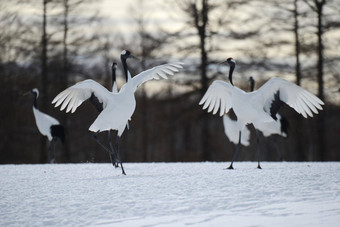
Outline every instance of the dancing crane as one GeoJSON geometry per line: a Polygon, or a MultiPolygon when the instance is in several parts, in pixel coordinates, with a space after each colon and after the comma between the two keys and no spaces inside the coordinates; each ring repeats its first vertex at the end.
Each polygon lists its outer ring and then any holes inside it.
{"type": "MultiPolygon", "coordinates": [[[[222,116],[232,108],[237,116],[237,120],[239,136],[239,143],[234,153],[231,164],[228,169],[233,169],[233,162],[237,156],[239,150],[241,138],[241,133],[245,126],[252,123],[255,128],[260,128],[262,123],[271,123],[277,119],[276,115],[279,109],[285,104],[287,104],[297,112],[307,118],[308,116],[312,117],[313,113],[317,114],[324,104],[320,99],[304,89],[290,82],[280,78],[272,78],[263,85],[262,87],[255,91],[247,93],[233,85],[232,76],[236,63],[233,58],[229,58],[223,63],[227,62],[230,66],[229,75],[229,83],[219,80],[214,81],[209,87],[207,91],[199,103],[204,109],[208,108],[208,112],[215,114],[220,110],[219,114],[222,116]]],[[[260,160],[258,160],[258,168],[260,168],[260,160]]]]}
{"type": "Polygon", "coordinates": [[[127,61],[128,58],[134,58],[129,50],[123,50],[121,53],[121,59],[126,79],[126,83],[122,87],[118,93],[110,92],[98,83],[92,80],[86,80],[78,83],[66,89],[56,96],[52,102],[57,107],[61,105],[60,109],[62,112],[66,107],[66,112],[72,111],[72,113],[86,100],[92,97],[98,103],[102,106],[102,110],[90,127],[89,130],[93,132],[94,139],[108,152],[111,153],[97,138],[98,133],[105,131],[118,130],[115,148],[117,160],[120,164],[123,173],[125,176],[125,173],[120,156],[119,147],[120,138],[125,129],[128,122],[134,112],[136,106],[136,102],[134,94],[136,90],[140,85],[149,80],[162,78],[167,79],[167,75],[173,75],[182,68],[182,63],[171,63],[157,66],[142,72],[132,78],[128,68],[127,61]]]}
{"type": "MultiPolygon", "coordinates": [[[[264,137],[269,137],[269,136],[277,134],[284,137],[287,137],[288,131],[288,126],[289,124],[286,118],[281,116],[277,112],[276,116],[277,120],[270,122],[264,122],[263,124],[259,124],[259,128],[256,129],[257,143],[257,150],[259,154],[259,135],[258,131],[261,131],[264,137]]],[[[224,114],[223,119],[224,129],[225,133],[228,138],[232,143],[237,144],[238,142],[239,131],[237,131],[237,124],[236,120],[232,120],[228,115],[229,114],[224,114]]],[[[244,147],[249,145],[250,133],[249,129],[245,126],[241,134],[242,134],[241,143],[244,147]]],[[[255,81],[253,77],[249,77],[250,85],[250,92],[254,91],[255,81]]],[[[282,159],[279,151],[278,150],[279,157],[280,155],[280,160],[282,159]]]]}

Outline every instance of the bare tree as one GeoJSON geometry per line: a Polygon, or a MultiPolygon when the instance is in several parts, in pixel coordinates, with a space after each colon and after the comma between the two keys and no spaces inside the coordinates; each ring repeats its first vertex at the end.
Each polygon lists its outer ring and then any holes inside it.
{"type": "MultiPolygon", "coordinates": [[[[317,65],[317,74],[318,90],[318,94],[319,98],[323,100],[325,99],[324,88],[324,65],[325,59],[324,52],[325,48],[324,39],[324,34],[328,31],[335,26],[339,27],[338,23],[334,24],[330,21],[323,20],[326,16],[325,11],[326,6],[332,8],[332,7],[336,8],[336,2],[331,0],[303,0],[316,15],[317,17],[316,33],[317,37],[317,56],[318,60],[317,65]]],[[[322,161],[325,160],[327,147],[326,148],[325,127],[325,114],[323,111],[318,117],[318,137],[319,141],[318,148],[318,159],[322,161]]],[[[337,14],[339,12],[334,12],[337,14]]]]}
{"type": "Polygon", "coordinates": [[[324,100],[324,49],[323,38],[324,32],[323,17],[324,5],[325,7],[327,1],[325,0],[311,0],[313,1],[304,0],[304,1],[317,15],[317,43],[318,63],[317,71],[318,71],[317,75],[318,87],[318,95],[320,99],[324,100]]]}
{"type": "MultiPolygon", "coordinates": [[[[46,32],[47,26],[46,20],[47,14],[47,5],[49,0],[43,0],[42,4],[43,4],[42,20],[42,24],[41,49],[41,99],[41,109],[46,112],[48,102],[48,98],[47,94],[48,88],[48,82],[47,75],[48,77],[47,64],[47,47],[48,43],[47,36],[47,30],[46,32]]],[[[40,160],[42,163],[46,162],[47,158],[46,151],[46,137],[42,136],[41,139],[40,156],[40,160]]]]}

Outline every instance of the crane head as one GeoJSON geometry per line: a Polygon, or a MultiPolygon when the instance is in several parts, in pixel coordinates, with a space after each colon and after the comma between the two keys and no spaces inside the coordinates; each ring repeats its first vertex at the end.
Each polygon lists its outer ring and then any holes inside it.
{"type": "Polygon", "coordinates": [[[31,91],[31,93],[37,96],[38,98],[39,94],[39,90],[37,88],[33,88],[31,91]]]}
{"type": "Polygon", "coordinates": [[[226,62],[230,65],[236,65],[236,61],[232,58],[231,57],[227,59],[226,59],[225,63],[226,62]]]}
{"type": "Polygon", "coordinates": [[[117,68],[117,64],[118,63],[114,62],[112,64],[112,70],[116,70],[117,68]]]}
{"type": "Polygon", "coordinates": [[[123,56],[127,58],[131,55],[131,52],[128,50],[124,50],[121,52],[121,56],[123,56]]]}
{"type": "Polygon", "coordinates": [[[124,59],[132,58],[138,60],[140,60],[133,55],[132,54],[129,50],[123,50],[121,53],[121,58],[126,58],[124,59]]]}

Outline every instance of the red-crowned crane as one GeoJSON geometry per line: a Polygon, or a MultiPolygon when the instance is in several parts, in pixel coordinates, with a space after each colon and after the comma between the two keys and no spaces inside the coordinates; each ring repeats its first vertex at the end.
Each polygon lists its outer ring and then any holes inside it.
{"type": "Polygon", "coordinates": [[[58,138],[64,143],[65,139],[64,127],[59,123],[59,121],[52,117],[40,111],[39,110],[37,106],[37,100],[39,96],[39,91],[36,87],[30,91],[34,95],[33,106],[33,112],[35,119],[37,127],[40,133],[48,138],[49,143],[48,154],[48,159],[50,163],[54,163],[55,161],[55,144],[58,138]],[[52,146],[53,147],[53,151],[51,154],[52,146]]]}
{"type": "MultiPolygon", "coordinates": [[[[234,153],[229,169],[233,169],[233,162],[237,156],[239,150],[241,138],[241,132],[247,124],[253,124],[255,128],[260,128],[263,123],[271,123],[277,119],[276,115],[281,106],[286,104],[293,108],[297,112],[305,117],[309,116],[312,117],[313,113],[317,114],[324,104],[320,99],[304,89],[290,82],[280,78],[272,78],[263,85],[262,87],[255,91],[247,93],[233,85],[232,76],[236,63],[233,58],[229,58],[225,61],[230,65],[229,78],[230,83],[219,80],[214,81],[209,87],[207,91],[199,103],[204,109],[208,108],[208,112],[215,114],[219,111],[220,116],[222,116],[232,108],[237,116],[237,120],[239,136],[239,143],[234,153]]],[[[260,168],[260,160],[258,160],[258,168],[260,168]]]]}
{"type": "MultiPolygon", "coordinates": [[[[288,130],[288,126],[289,124],[286,118],[277,113],[276,116],[277,120],[270,122],[265,122],[262,124],[258,124],[259,128],[256,129],[257,143],[257,150],[259,155],[259,135],[258,131],[261,131],[264,137],[268,137],[276,134],[287,138],[288,130]]],[[[237,124],[237,120],[233,120],[227,115],[229,114],[224,114],[223,119],[224,130],[227,137],[232,143],[237,144],[239,139],[239,131],[237,130],[238,126],[237,124]]],[[[241,132],[242,136],[240,141],[243,146],[249,146],[250,132],[248,128],[244,127],[243,131],[241,132]]],[[[254,91],[255,81],[253,77],[249,77],[250,85],[250,92],[254,91]]],[[[279,159],[282,160],[281,154],[276,146],[277,151],[279,156],[279,159]]]]}
{"type": "MultiPolygon", "coordinates": [[[[98,133],[105,131],[118,130],[115,148],[117,153],[117,161],[119,162],[122,169],[122,174],[126,175],[125,173],[120,156],[119,147],[120,138],[125,129],[128,122],[134,112],[136,105],[135,95],[134,94],[138,86],[139,86],[145,82],[154,79],[160,79],[160,77],[167,79],[167,75],[173,75],[182,68],[182,63],[171,63],[158,66],[142,72],[132,78],[127,65],[127,59],[133,57],[130,51],[124,49],[121,53],[121,59],[126,79],[126,83],[121,88],[118,93],[111,92],[98,83],[92,80],[86,80],[78,83],[66,89],[56,96],[52,102],[57,107],[61,104],[61,111],[66,108],[66,112],[72,111],[72,113],[86,100],[92,97],[102,106],[102,110],[89,129],[90,131],[94,132],[94,138],[101,146],[105,147],[97,138],[98,133]]],[[[109,152],[109,148],[105,150],[109,152]]]]}

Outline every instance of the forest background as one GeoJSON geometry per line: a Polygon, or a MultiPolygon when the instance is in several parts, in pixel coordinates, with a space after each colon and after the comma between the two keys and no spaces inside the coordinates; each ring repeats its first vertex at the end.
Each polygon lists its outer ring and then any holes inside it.
{"type": "MultiPolygon", "coordinates": [[[[118,62],[119,85],[124,84],[119,57],[123,49],[129,49],[140,61],[130,60],[129,64],[133,75],[151,67],[168,62],[181,61],[185,63],[184,69],[178,74],[165,81],[148,82],[136,91],[137,107],[130,123],[130,129],[125,131],[121,140],[122,160],[129,162],[230,161],[234,147],[225,136],[221,117],[208,114],[197,104],[212,81],[216,79],[227,80],[228,67],[217,64],[229,57],[233,57],[237,63],[233,83],[245,90],[249,90],[249,76],[254,77],[256,81],[255,90],[272,77],[280,77],[296,83],[319,97],[326,103],[319,115],[306,119],[286,106],[279,112],[289,120],[289,135],[286,139],[275,135],[266,140],[261,137],[262,160],[279,161],[277,150],[281,152],[283,159],[287,161],[340,161],[340,155],[340,106],[339,70],[340,62],[340,0],[252,0],[205,0],[151,1],[133,0],[128,1],[58,0],[14,0],[0,2],[0,88],[2,104],[0,111],[0,163],[47,163],[47,139],[41,136],[36,126],[32,110],[33,96],[22,95],[34,88],[39,88],[38,106],[40,110],[58,119],[66,129],[66,144],[56,143],[56,158],[58,163],[109,162],[109,157],[92,138],[92,133],[87,130],[98,114],[90,103],[84,103],[73,115],[62,112],[52,106],[51,101],[59,92],[81,80],[92,79],[111,89],[111,65],[113,61],[118,62]]],[[[251,145],[242,149],[240,160],[256,160],[254,127],[249,126],[252,132],[251,145]]],[[[100,135],[101,140],[107,140],[106,135],[100,135]]]]}

